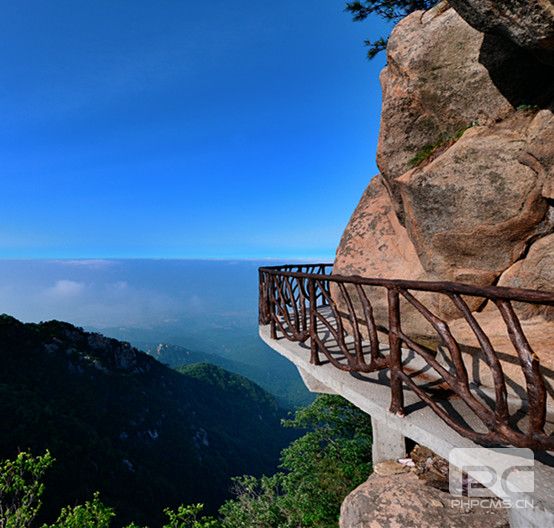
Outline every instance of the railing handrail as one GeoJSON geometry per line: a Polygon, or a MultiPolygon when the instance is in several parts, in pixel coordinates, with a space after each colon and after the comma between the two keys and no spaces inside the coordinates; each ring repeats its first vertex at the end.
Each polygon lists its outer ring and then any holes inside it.
{"type": "Polygon", "coordinates": [[[321,263],[317,262],[311,263],[292,264],[276,265],[267,266],[263,266],[259,268],[260,271],[279,270],[287,269],[291,268],[314,267],[332,267],[335,265],[332,263],[321,263]]]}
{"type": "Polygon", "coordinates": [[[335,367],[343,371],[369,373],[386,369],[390,370],[391,412],[403,416],[405,412],[403,388],[409,388],[455,431],[479,443],[505,443],[520,447],[554,450],[554,434],[545,431],[548,391],[539,356],[532,348],[517,313],[520,307],[512,306],[512,302],[554,306],[554,292],[494,286],[482,287],[456,282],[373,278],[332,274],[332,263],[309,263],[259,267],[260,308],[260,324],[269,325],[271,339],[278,339],[278,332],[288,340],[304,343],[310,340],[310,363],[320,365],[322,356],[335,367]],[[508,407],[508,384],[500,358],[485,328],[481,324],[466,296],[476,297],[491,301],[513,347],[523,378],[522,388],[525,392],[527,424],[524,431],[510,421],[517,416],[508,407]],[[406,369],[403,360],[403,347],[412,351],[436,373],[441,385],[465,403],[487,432],[471,426],[450,413],[439,404],[440,397],[417,383],[406,369]],[[484,397],[472,388],[475,355],[471,355],[471,364],[466,365],[463,354],[464,343],[450,330],[449,322],[465,320],[469,332],[478,343],[479,361],[483,361],[490,376],[490,389],[494,391],[494,398],[484,397]],[[408,309],[419,315],[432,330],[437,347],[403,329],[402,320],[408,309]],[[442,294],[456,310],[458,319],[448,315],[436,300],[442,294]],[[424,305],[429,299],[412,295],[414,291],[432,293],[437,296],[430,307],[424,305]],[[383,288],[386,292],[386,305],[381,295],[374,299],[375,290],[366,287],[383,288]],[[383,327],[388,343],[387,353],[381,349],[383,327]]]}
{"type": "Polygon", "coordinates": [[[312,267],[330,267],[334,264],[325,263],[305,264],[277,266],[268,266],[260,267],[258,271],[274,275],[280,275],[294,278],[324,280],[340,283],[357,284],[365,286],[379,286],[394,289],[398,288],[436,293],[449,293],[488,298],[495,300],[505,300],[535,304],[554,305],[554,291],[549,291],[499,286],[489,286],[481,287],[465,283],[450,281],[418,281],[402,279],[391,279],[364,277],[357,275],[351,275],[347,276],[339,274],[307,273],[299,271],[286,271],[291,268],[312,267]]]}

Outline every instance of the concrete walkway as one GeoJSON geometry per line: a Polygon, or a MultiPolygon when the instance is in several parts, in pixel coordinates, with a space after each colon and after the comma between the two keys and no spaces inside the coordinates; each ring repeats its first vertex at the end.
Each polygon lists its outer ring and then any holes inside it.
{"type": "MultiPolygon", "coordinates": [[[[405,389],[406,417],[399,417],[388,412],[390,401],[389,374],[387,369],[370,374],[350,373],[337,369],[327,361],[318,367],[309,363],[310,353],[309,341],[305,344],[289,341],[285,338],[271,339],[269,325],[259,327],[260,337],[272,348],[294,363],[302,376],[309,390],[314,392],[338,394],[348,400],[371,416],[374,430],[374,462],[386,459],[399,458],[405,455],[405,437],[409,438],[447,459],[453,448],[468,447],[480,447],[454,431],[411,391],[405,389]]],[[[516,489],[502,491],[501,498],[523,501],[534,506],[511,511],[511,526],[542,527],[554,527],[554,467],[554,458],[545,454],[542,461],[534,461],[534,492],[529,494],[516,489]]],[[[420,382],[431,386],[439,381],[433,370],[415,352],[404,350],[404,367],[420,382]]],[[[456,413],[471,426],[484,432],[483,426],[461,400],[452,398],[444,402],[451,412],[456,413]]],[[[503,456],[490,449],[479,448],[473,451],[469,460],[464,460],[464,465],[485,466],[492,455],[503,456]]],[[[320,337],[325,340],[330,350],[335,346],[327,332],[320,332],[320,337]]],[[[521,405],[517,398],[511,404],[521,405]]],[[[337,346],[336,355],[340,354],[337,346]]]]}

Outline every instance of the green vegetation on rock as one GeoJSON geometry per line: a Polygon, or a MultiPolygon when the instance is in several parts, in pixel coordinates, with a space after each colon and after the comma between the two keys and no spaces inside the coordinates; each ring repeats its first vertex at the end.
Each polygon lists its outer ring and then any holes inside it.
{"type": "Polygon", "coordinates": [[[416,153],[414,157],[409,160],[408,164],[410,168],[414,168],[420,165],[424,162],[430,159],[440,152],[451,146],[459,140],[469,128],[475,127],[475,123],[461,128],[453,134],[449,136],[441,135],[435,143],[426,145],[416,153]]]}
{"type": "Polygon", "coordinates": [[[541,109],[538,105],[534,104],[521,104],[517,106],[517,111],[530,112],[537,112],[541,109]]]}

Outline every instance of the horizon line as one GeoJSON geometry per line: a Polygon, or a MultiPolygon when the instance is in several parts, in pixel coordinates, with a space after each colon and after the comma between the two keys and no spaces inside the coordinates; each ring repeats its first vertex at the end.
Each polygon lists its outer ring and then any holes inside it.
{"type": "Polygon", "coordinates": [[[38,261],[61,262],[93,262],[112,261],[135,260],[152,260],[169,261],[173,260],[190,261],[290,261],[325,261],[334,260],[334,256],[326,255],[328,256],[318,256],[272,257],[154,257],[141,256],[133,257],[28,257],[0,257],[0,261],[38,261]]]}

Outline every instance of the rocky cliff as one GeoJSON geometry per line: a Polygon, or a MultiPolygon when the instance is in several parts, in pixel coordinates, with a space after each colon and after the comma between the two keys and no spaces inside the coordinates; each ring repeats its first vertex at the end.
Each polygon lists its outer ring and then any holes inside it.
{"type": "MultiPolygon", "coordinates": [[[[377,160],[380,173],[370,182],[351,218],[337,250],[335,273],[373,277],[460,281],[473,284],[552,289],[554,281],[554,71],[554,5],[548,1],[513,2],[449,0],[426,12],[415,12],[400,22],[392,32],[387,49],[387,64],[381,75],[383,102],[377,160]]],[[[554,314],[528,309],[523,317],[539,315],[552,319],[554,314]]],[[[384,308],[384,299],[377,302],[377,310],[384,308]]]]}

